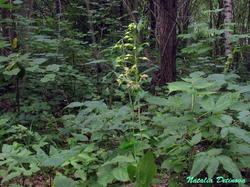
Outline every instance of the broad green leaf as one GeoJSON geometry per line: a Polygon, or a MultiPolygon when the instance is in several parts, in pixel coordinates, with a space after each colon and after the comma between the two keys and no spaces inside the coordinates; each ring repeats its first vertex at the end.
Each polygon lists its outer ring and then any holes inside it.
{"type": "Polygon", "coordinates": [[[230,152],[236,153],[240,153],[242,155],[246,154],[245,155],[249,154],[250,156],[250,145],[248,144],[239,144],[233,143],[232,145],[231,143],[230,150],[229,148],[230,152]]]}
{"type": "Polygon", "coordinates": [[[134,181],[133,180],[135,179],[136,175],[136,170],[137,170],[136,166],[132,165],[129,165],[127,168],[127,170],[130,180],[134,181]]]}
{"type": "Polygon", "coordinates": [[[192,88],[191,84],[186,82],[180,81],[179,82],[175,82],[171,83],[168,84],[168,88],[170,93],[174,91],[183,91],[190,92],[192,88]]]}
{"type": "Polygon", "coordinates": [[[189,75],[191,78],[198,78],[202,77],[205,73],[201,71],[196,71],[198,72],[194,72],[189,75]]]}
{"type": "Polygon", "coordinates": [[[31,67],[26,68],[26,72],[27,71],[33,72],[44,73],[44,70],[39,67],[39,65],[34,65],[31,67]]]}
{"type": "Polygon", "coordinates": [[[103,166],[110,164],[123,163],[130,163],[135,162],[135,159],[131,156],[125,156],[119,155],[121,156],[117,156],[111,160],[104,163],[103,166]]]}
{"type": "Polygon", "coordinates": [[[208,164],[210,159],[206,156],[203,156],[196,158],[194,161],[191,172],[190,176],[193,177],[197,176],[201,171],[205,169],[205,168],[208,164]]]}
{"type": "Polygon", "coordinates": [[[31,66],[36,65],[40,65],[47,61],[49,59],[43,58],[35,58],[37,59],[33,59],[33,61],[29,63],[31,66]]]}
{"type": "Polygon", "coordinates": [[[71,179],[64,176],[56,176],[53,182],[54,187],[76,187],[76,186],[75,182],[71,179]]]}
{"type": "Polygon", "coordinates": [[[250,113],[247,109],[247,111],[241,111],[239,114],[238,119],[242,122],[248,124],[250,124],[250,113]]]}
{"type": "Polygon", "coordinates": [[[164,140],[160,143],[159,143],[158,147],[162,148],[160,147],[166,147],[170,144],[172,144],[176,143],[176,141],[178,137],[179,136],[170,136],[164,140]]]}
{"type": "Polygon", "coordinates": [[[241,139],[242,139],[248,143],[250,143],[250,137],[248,131],[245,130],[237,127],[230,127],[228,128],[230,133],[234,134],[235,136],[241,139]]]}
{"type": "Polygon", "coordinates": [[[54,81],[56,76],[55,74],[48,74],[44,76],[41,80],[41,82],[45,83],[50,81],[54,81]]]}
{"type": "Polygon", "coordinates": [[[233,120],[233,118],[231,116],[222,114],[221,113],[220,118],[224,123],[225,124],[228,126],[230,126],[233,120]]]}
{"type": "Polygon", "coordinates": [[[112,183],[114,179],[113,174],[112,176],[111,172],[113,168],[112,169],[111,165],[106,165],[108,166],[101,167],[99,168],[97,173],[98,179],[98,181],[97,182],[103,186],[106,187],[108,183],[109,184],[112,183]]]}
{"type": "Polygon", "coordinates": [[[56,72],[60,70],[60,65],[54,64],[50,65],[49,64],[46,68],[47,72],[48,71],[56,72]]]}
{"type": "Polygon", "coordinates": [[[202,134],[200,133],[199,133],[194,136],[192,138],[190,142],[191,145],[195,145],[199,143],[200,142],[202,138],[202,134]]]}
{"type": "Polygon", "coordinates": [[[2,146],[2,153],[9,153],[13,151],[13,147],[11,145],[5,144],[2,146]]]}
{"type": "Polygon", "coordinates": [[[153,154],[150,152],[149,152],[145,154],[140,160],[137,167],[136,178],[136,183],[138,187],[149,187],[155,175],[156,175],[157,169],[154,158],[153,154]]]}
{"type": "Polygon", "coordinates": [[[224,128],[225,127],[229,127],[231,124],[233,120],[231,116],[222,114],[218,114],[220,115],[214,115],[209,118],[212,124],[218,127],[224,128]]]}
{"type": "Polygon", "coordinates": [[[147,102],[151,104],[163,106],[167,106],[168,104],[168,100],[164,98],[153,96],[149,96],[151,97],[147,97],[146,100],[147,102]]]}
{"type": "Polygon", "coordinates": [[[0,119],[0,126],[5,125],[9,120],[10,119],[4,118],[2,119],[0,119]]]}
{"type": "Polygon", "coordinates": [[[18,171],[14,172],[12,172],[8,175],[3,178],[1,182],[3,183],[8,181],[16,177],[22,176],[21,175],[22,173],[18,171]]]}
{"type": "Polygon", "coordinates": [[[120,167],[113,169],[112,172],[111,172],[114,177],[119,181],[120,181],[124,182],[129,181],[129,176],[126,168],[124,167],[120,167]]]}
{"type": "Polygon", "coordinates": [[[83,181],[86,181],[87,177],[86,172],[83,170],[77,170],[74,174],[75,177],[79,178],[83,181]]]}
{"type": "Polygon", "coordinates": [[[19,68],[15,68],[15,69],[8,71],[4,71],[3,74],[13,76],[13,75],[17,75],[20,71],[20,69],[19,68]]]}
{"type": "Polygon", "coordinates": [[[59,155],[53,156],[43,160],[41,164],[41,166],[48,167],[57,167],[63,164],[66,160],[58,154],[59,155]]]}
{"type": "Polygon", "coordinates": [[[232,174],[232,176],[236,179],[241,179],[242,177],[242,176],[238,167],[237,166],[230,157],[223,155],[217,157],[225,170],[232,174]]]}
{"type": "Polygon", "coordinates": [[[221,137],[224,138],[228,135],[229,131],[229,129],[227,128],[222,128],[220,134],[221,132],[221,137]]]}
{"type": "Polygon", "coordinates": [[[102,111],[107,110],[107,106],[104,102],[100,101],[88,101],[84,102],[84,105],[89,108],[94,109],[99,109],[97,110],[102,111]]]}
{"type": "Polygon", "coordinates": [[[209,156],[216,156],[222,153],[223,149],[219,149],[213,148],[214,149],[210,149],[210,150],[206,152],[209,156]]]}
{"type": "Polygon", "coordinates": [[[205,98],[204,96],[204,99],[202,99],[200,104],[202,105],[200,106],[208,112],[212,112],[213,111],[215,107],[215,103],[213,98],[211,97],[206,96],[205,98]]]}
{"type": "Polygon", "coordinates": [[[214,111],[215,113],[224,111],[225,110],[231,106],[232,104],[232,98],[231,94],[226,94],[221,96],[220,96],[216,103],[216,105],[214,109],[214,111]]]}
{"type": "Polygon", "coordinates": [[[7,2],[9,0],[0,0],[0,4],[7,2]]]}
{"type": "Polygon", "coordinates": [[[128,150],[126,149],[133,148],[138,142],[136,140],[132,139],[125,142],[123,142],[119,145],[119,149],[124,150],[128,150]]]}
{"type": "Polygon", "coordinates": [[[248,156],[243,156],[239,158],[239,159],[242,164],[244,168],[250,168],[250,157],[248,156]]]}
{"type": "MultiPolygon", "coordinates": [[[[7,44],[9,44],[5,41],[1,42],[0,43],[0,49],[4,47],[6,47],[7,44]]],[[[1,57],[0,60],[0,62],[4,62],[1,60],[7,57],[5,57],[1,57]]],[[[4,59],[4,61],[5,61],[5,60],[4,59]]]]}
{"type": "MultiPolygon", "coordinates": [[[[9,9],[13,7],[13,5],[11,4],[0,4],[0,8],[4,8],[9,9]]],[[[8,18],[4,19],[7,20],[7,19],[8,18]]]]}
{"type": "Polygon", "coordinates": [[[72,133],[72,134],[76,140],[81,141],[88,141],[88,137],[82,134],[80,134],[72,133]]]}
{"type": "Polygon", "coordinates": [[[219,160],[215,157],[211,158],[210,158],[207,169],[206,168],[207,175],[208,173],[208,178],[212,178],[216,173],[216,172],[218,169],[219,164],[219,160]]]}
{"type": "Polygon", "coordinates": [[[84,106],[84,103],[78,102],[73,102],[71,103],[64,108],[74,108],[84,106]]]}

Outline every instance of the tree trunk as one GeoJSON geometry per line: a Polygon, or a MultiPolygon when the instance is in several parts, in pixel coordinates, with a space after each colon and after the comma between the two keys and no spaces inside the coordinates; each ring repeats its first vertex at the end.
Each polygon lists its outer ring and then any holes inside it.
{"type": "Polygon", "coordinates": [[[154,83],[158,86],[162,86],[169,82],[172,82],[176,80],[176,28],[177,8],[177,4],[176,0],[158,0],[157,3],[157,8],[158,12],[157,17],[157,29],[159,37],[160,59],[160,67],[159,71],[158,80],[154,83]]]}
{"type": "Polygon", "coordinates": [[[178,1],[178,14],[180,25],[181,30],[178,32],[181,34],[187,34],[188,32],[188,27],[190,23],[191,11],[191,1],[189,0],[182,0],[178,1]]]}
{"type": "Polygon", "coordinates": [[[232,46],[231,41],[230,39],[231,35],[230,31],[227,31],[231,28],[230,27],[228,24],[232,23],[233,15],[232,4],[232,0],[225,0],[223,1],[224,11],[225,14],[224,15],[225,31],[226,29],[225,34],[225,56],[228,58],[232,53],[232,46]]]}
{"type": "MultiPolygon", "coordinates": [[[[12,23],[6,22],[3,20],[8,19],[12,19],[13,17],[12,18],[12,13],[10,9],[6,8],[2,8],[1,11],[1,15],[3,22],[1,27],[2,31],[2,36],[7,39],[8,39],[8,40],[12,45],[12,42],[15,36],[15,33],[13,29],[14,29],[14,22],[12,23]]],[[[5,48],[2,50],[2,54],[5,56],[9,56],[7,55],[11,54],[12,50],[9,48],[5,48]]],[[[4,3],[6,4],[11,4],[11,2],[10,0],[6,2],[4,3]]]]}
{"type": "Polygon", "coordinates": [[[138,11],[139,2],[136,0],[130,1],[132,0],[123,0],[124,7],[126,7],[126,8],[128,12],[128,13],[132,19],[132,21],[136,24],[137,24],[139,20],[138,19],[138,14],[135,12],[138,11]]]}
{"type": "MultiPolygon", "coordinates": [[[[221,34],[221,38],[219,38],[216,42],[216,55],[221,56],[223,56],[225,51],[224,45],[223,44],[223,40],[224,34],[221,34]]],[[[218,15],[216,23],[216,29],[222,29],[224,20],[224,16],[223,11],[222,11],[218,13],[218,15]]],[[[223,7],[223,0],[218,0],[219,8],[220,9],[224,8],[223,7]]]]}
{"type": "MultiPolygon", "coordinates": [[[[247,27],[247,33],[250,33],[250,0],[248,0],[248,12],[247,27]]],[[[246,54],[247,70],[250,71],[250,49],[248,46],[246,54]]],[[[245,39],[248,41],[246,42],[250,47],[250,38],[245,39]]]]}
{"type": "MultiPolygon", "coordinates": [[[[29,51],[29,42],[32,41],[31,38],[31,24],[29,24],[23,21],[20,21],[18,25],[18,41],[21,41],[23,49],[27,52],[29,51]]],[[[20,14],[22,15],[24,19],[31,19],[32,17],[33,11],[33,7],[34,1],[32,0],[26,0],[24,1],[23,2],[23,9],[20,10],[20,14]]]]}

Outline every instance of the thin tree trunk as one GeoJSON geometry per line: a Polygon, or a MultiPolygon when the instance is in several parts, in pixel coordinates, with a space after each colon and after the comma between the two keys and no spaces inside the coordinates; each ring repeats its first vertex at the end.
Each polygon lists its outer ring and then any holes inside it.
{"type": "Polygon", "coordinates": [[[139,23],[138,22],[138,17],[136,13],[133,11],[138,10],[138,7],[139,5],[137,0],[133,1],[132,1],[134,3],[131,3],[131,1],[129,0],[123,0],[123,3],[126,8],[128,12],[128,13],[132,19],[135,24],[139,23]]]}
{"type": "MultiPolygon", "coordinates": [[[[216,42],[216,55],[223,56],[225,51],[224,45],[223,44],[223,40],[224,34],[221,34],[221,38],[219,38],[216,42]]],[[[224,15],[222,10],[221,12],[218,13],[218,15],[216,23],[216,29],[222,29],[224,19],[224,15]]],[[[220,9],[224,8],[223,7],[223,0],[218,0],[219,8],[220,9]]]]}
{"type": "MultiPolygon", "coordinates": [[[[188,28],[190,23],[191,11],[191,0],[179,0],[178,3],[178,21],[179,25],[178,34],[188,34],[188,28]]],[[[182,48],[186,47],[187,45],[191,44],[191,39],[189,38],[187,39],[183,39],[181,42],[182,48]]]]}
{"type": "MultiPolygon", "coordinates": [[[[247,33],[250,33],[250,0],[248,0],[248,12],[247,27],[247,33]]],[[[246,54],[247,68],[249,72],[250,70],[250,49],[248,46],[246,54]]],[[[250,47],[250,38],[247,38],[247,43],[250,47]]]]}
{"type": "Polygon", "coordinates": [[[182,29],[178,32],[181,34],[187,34],[188,32],[188,27],[190,23],[191,9],[190,11],[191,7],[191,1],[189,0],[180,0],[182,1],[177,1],[179,2],[178,5],[178,12],[179,12],[178,14],[181,25],[180,28],[182,29]]]}
{"type": "Polygon", "coordinates": [[[233,16],[232,1],[233,0],[224,0],[223,3],[225,14],[224,13],[225,18],[224,16],[225,30],[226,30],[225,33],[225,56],[228,58],[232,53],[232,46],[230,38],[231,36],[230,30],[229,32],[230,26],[228,24],[232,23],[233,16]]]}
{"type": "MultiPolygon", "coordinates": [[[[94,54],[97,59],[100,59],[100,55],[98,50],[97,47],[97,40],[95,34],[95,30],[93,22],[93,17],[90,6],[90,1],[88,0],[85,1],[86,4],[87,12],[89,27],[89,29],[91,33],[92,44],[94,45],[93,50],[94,50],[94,54]]],[[[102,70],[100,64],[96,64],[97,80],[98,83],[99,79],[98,72],[99,74],[102,70]]]]}
{"type": "Polygon", "coordinates": [[[177,13],[177,4],[176,0],[158,0],[157,7],[158,12],[157,21],[157,29],[159,33],[160,56],[160,67],[159,71],[158,80],[154,83],[158,86],[162,86],[169,82],[172,82],[176,80],[176,27],[177,21],[176,23],[177,13]]]}
{"type": "MultiPolygon", "coordinates": [[[[14,37],[15,39],[14,25],[14,21],[11,25],[9,22],[5,22],[3,21],[1,29],[2,29],[2,36],[7,39],[8,39],[8,41],[12,44],[14,37]]],[[[6,19],[13,19],[12,13],[10,9],[6,8],[2,8],[1,11],[1,16],[3,20],[6,19]]],[[[5,56],[9,56],[7,55],[11,54],[12,50],[9,48],[5,48],[2,50],[2,54],[5,56]]],[[[6,2],[4,3],[6,4],[10,4],[13,2],[10,0],[6,2]]]]}
{"type": "MultiPolygon", "coordinates": [[[[18,27],[19,32],[18,36],[18,40],[20,40],[22,41],[22,45],[26,52],[30,51],[29,50],[29,43],[31,40],[31,30],[30,26],[32,25],[26,23],[23,21],[22,20],[19,24],[19,29],[18,27]]],[[[23,4],[23,8],[20,13],[23,17],[25,19],[31,19],[33,12],[33,7],[34,1],[32,0],[25,0],[23,4]]]]}

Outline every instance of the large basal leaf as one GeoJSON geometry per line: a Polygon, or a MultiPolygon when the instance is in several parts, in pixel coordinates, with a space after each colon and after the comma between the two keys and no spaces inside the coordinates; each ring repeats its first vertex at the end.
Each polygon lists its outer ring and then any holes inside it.
{"type": "Polygon", "coordinates": [[[196,158],[194,161],[191,172],[190,176],[193,177],[197,176],[201,171],[205,169],[205,168],[208,164],[209,162],[209,158],[206,156],[203,156],[196,158]]]}
{"type": "Polygon", "coordinates": [[[111,173],[112,173],[112,174],[118,181],[122,181],[123,182],[129,181],[129,174],[128,176],[127,168],[123,167],[119,167],[114,169],[113,169],[111,173]]]}
{"type": "Polygon", "coordinates": [[[140,160],[137,167],[136,178],[136,185],[139,187],[149,187],[155,175],[156,175],[157,169],[154,158],[153,154],[150,152],[149,152],[145,154],[140,160]]]}
{"type": "Polygon", "coordinates": [[[237,166],[230,157],[223,155],[219,156],[218,157],[219,161],[223,166],[223,168],[227,171],[232,174],[232,176],[236,179],[241,179],[242,177],[241,173],[240,172],[238,167],[237,166]]]}
{"type": "Polygon", "coordinates": [[[206,170],[207,174],[208,174],[208,178],[212,178],[216,173],[218,169],[219,164],[219,160],[215,157],[214,157],[210,159],[208,165],[208,166],[206,170]]]}
{"type": "Polygon", "coordinates": [[[130,165],[127,167],[127,171],[130,179],[132,182],[134,180],[136,176],[136,172],[137,170],[136,166],[132,165],[130,165]]]}
{"type": "Polygon", "coordinates": [[[75,182],[71,179],[64,176],[56,176],[53,182],[54,187],[76,187],[76,186],[75,182]]]}

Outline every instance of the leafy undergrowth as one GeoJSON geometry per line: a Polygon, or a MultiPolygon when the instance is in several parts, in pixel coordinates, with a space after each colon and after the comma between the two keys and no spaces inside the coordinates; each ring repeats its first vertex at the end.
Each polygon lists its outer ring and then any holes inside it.
{"type": "Polygon", "coordinates": [[[234,74],[212,74],[207,76],[202,72],[196,72],[181,81],[171,83],[160,91],[158,97],[140,89],[131,91],[128,103],[119,102],[109,107],[102,100],[79,102],[73,102],[64,108],[65,115],[53,120],[46,128],[46,133],[36,132],[20,124],[13,124],[11,118],[3,114],[0,121],[2,150],[0,154],[0,170],[1,182],[3,186],[51,186],[58,187],[95,186],[133,186],[144,187],[152,185],[157,186],[185,186],[188,177],[207,178],[215,178],[219,176],[226,178],[245,179],[249,178],[250,158],[250,135],[249,131],[250,115],[250,86],[237,83],[238,76],[234,74]]]}

